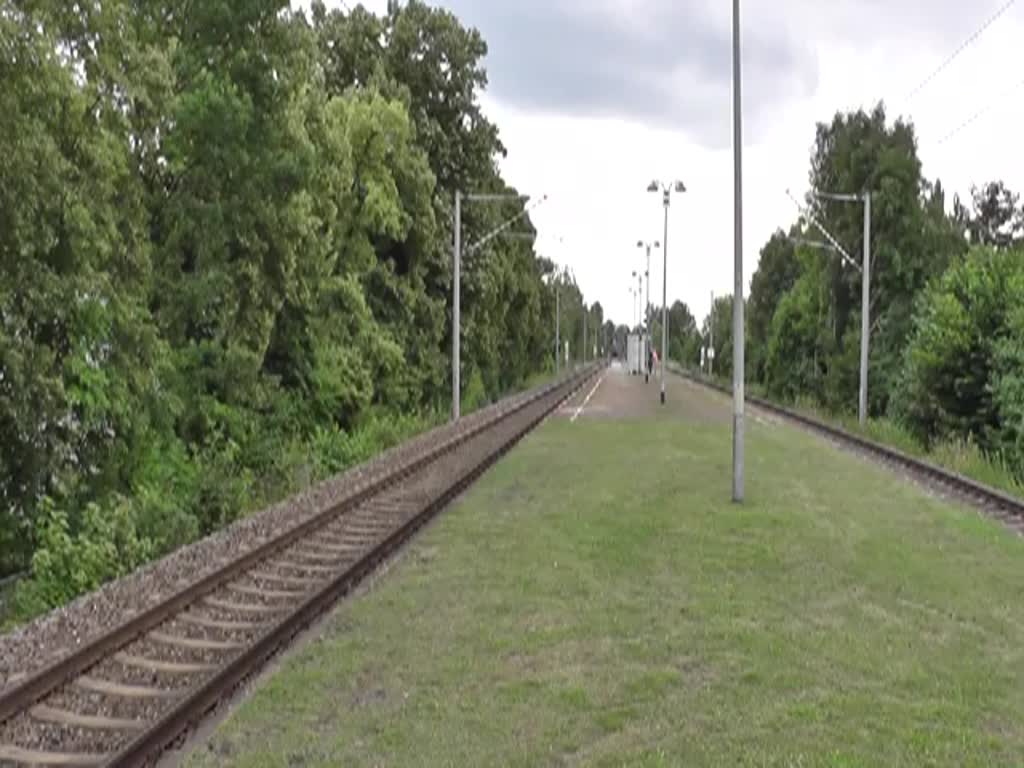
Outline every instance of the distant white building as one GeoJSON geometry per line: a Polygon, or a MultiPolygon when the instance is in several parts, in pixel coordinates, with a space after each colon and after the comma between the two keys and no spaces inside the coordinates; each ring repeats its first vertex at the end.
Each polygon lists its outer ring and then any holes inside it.
{"type": "Polygon", "coordinates": [[[627,338],[627,367],[631,374],[638,375],[642,375],[646,369],[648,353],[646,338],[640,334],[630,334],[627,338]]]}

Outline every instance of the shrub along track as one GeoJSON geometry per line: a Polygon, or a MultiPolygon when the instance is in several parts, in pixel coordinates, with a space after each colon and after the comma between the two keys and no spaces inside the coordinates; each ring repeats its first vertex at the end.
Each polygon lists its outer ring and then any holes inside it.
{"type": "MultiPolygon", "coordinates": [[[[795,423],[813,432],[829,438],[844,447],[852,449],[904,472],[930,487],[965,501],[1001,521],[1017,533],[1024,535],[1024,500],[893,448],[849,432],[759,397],[747,395],[746,401],[762,410],[795,423]]],[[[673,372],[693,382],[732,396],[732,390],[714,381],[673,367],[673,372]]]]}
{"type": "Polygon", "coordinates": [[[26,678],[0,695],[0,765],[130,766],[147,764],[372,570],[448,502],[596,373],[591,368],[511,402],[485,421],[470,426],[400,462],[379,481],[214,572],[135,617],[96,636],[71,653],[26,678]]]}

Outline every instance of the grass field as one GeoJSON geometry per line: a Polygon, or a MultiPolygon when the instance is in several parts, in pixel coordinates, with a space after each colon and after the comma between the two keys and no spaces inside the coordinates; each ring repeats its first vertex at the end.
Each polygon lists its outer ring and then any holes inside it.
{"type": "MultiPolygon", "coordinates": [[[[795,402],[786,402],[774,397],[762,386],[747,382],[747,393],[785,407],[796,412],[909,454],[1015,496],[1024,497],[1024,485],[1008,463],[999,456],[986,454],[974,441],[957,438],[949,438],[927,447],[904,427],[890,417],[870,418],[862,427],[854,413],[837,414],[829,412],[811,398],[802,398],[795,402]]],[[[722,386],[731,387],[731,381],[716,376],[716,382],[722,386]]],[[[674,364],[676,372],[685,370],[674,364]]]]}
{"type": "Polygon", "coordinates": [[[537,766],[546,765],[821,766],[1024,766],[1024,542],[970,510],[933,498],[887,471],[831,448],[811,435],[783,426],[751,423],[748,447],[748,504],[729,504],[730,434],[725,423],[583,420],[552,420],[518,447],[418,541],[370,593],[341,607],[314,642],[293,656],[189,759],[192,766],[537,766]]]}

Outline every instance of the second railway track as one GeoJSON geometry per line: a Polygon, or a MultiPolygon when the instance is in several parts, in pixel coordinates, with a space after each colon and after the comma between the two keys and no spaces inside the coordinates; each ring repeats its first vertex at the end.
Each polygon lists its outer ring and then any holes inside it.
{"type": "MultiPolygon", "coordinates": [[[[1024,500],[889,446],[876,442],[759,397],[747,395],[746,401],[762,410],[790,421],[891,466],[898,468],[921,480],[930,486],[949,493],[970,503],[1003,522],[1018,534],[1024,535],[1024,500]]],[[[731,395],[731,390],[721,384],[674,368],[676,374],[700,385],[731,395]]]]}
{"type": "Polygon", "coordinates": [[[409,536],[594,374],[593,368],[520,399],[494,416],[408,458],[378,482],[355,493],[335,507],[303,523],[110,630],[82,644],[80,648],[33,674],[0,695],[0,765],[85,766],[131,766],[147,764],[391,553],[409,536]]]}

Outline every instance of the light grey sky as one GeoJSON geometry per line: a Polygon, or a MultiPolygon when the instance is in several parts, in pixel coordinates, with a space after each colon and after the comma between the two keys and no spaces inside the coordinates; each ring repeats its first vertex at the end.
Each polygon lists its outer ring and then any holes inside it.
{"type": "MultiPolygon", "coordinates": [[[[644,191],[652,178],[683,180],[690,191],[674,198],[669,220],[668,295],[685,300],[700,322],[709,309],[710,296],[733,292],[733,225],[731,126],[731,4],[722,0],[438,0],[468,24],[479,28],[491,47],[487,63],[491,87],[482,101],[510,153],[502,166],[507,179],[527,194],[551,196],[532,216],[540,232],[537,250],[572,268],[589,301],[599,300],[616,323],[631,319],[630,272],[642,266],[636,241],[662,239],[663,213],[660,198],[644,191]]],[[[797,212],[783,191],[789,186],[799,198],[805,192],[816,121],[829,121],[835,112],[885,101],[890,114],[910,116],[917,128],[925,176],[966,197],[971,184],[1002,178],[1016,191],[1024,191],[1024,166],[1014,145],[1024,120],[1024,3],[1014,5],[927,86],[908,102],[907,95],[1007,0],[745,0],[743,9],[745,154],[744,233],[745,284],[749,286],[760,248],[775,228],[789,226],[797,212]],[[941,139],[981,109],[996,106],[944,143],[941,139]]],[[[661,256],[652,259],[651,296],[661,298],[661,256]]],[[[387,0],[366,0],[365,7],[381,13],[387,0]]]]}

